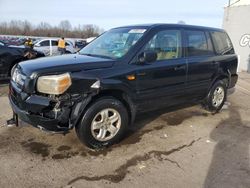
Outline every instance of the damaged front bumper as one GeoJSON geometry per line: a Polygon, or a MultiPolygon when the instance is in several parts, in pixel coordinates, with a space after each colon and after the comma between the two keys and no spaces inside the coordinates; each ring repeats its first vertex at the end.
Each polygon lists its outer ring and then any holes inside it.
{"type": "Polygon", "coordinates": [[[9,100],[13,111],[18,117],[18,118],[27,123],[42,130],[57,133],[63,133],[67,132],[73,128],[77,123],[81,116],[86,106],[92,98],[87,95],[72,95],[62,96],[59,98],[55,98],[36,95],[29,95],[23,92],[11,82],[10,87],[9,100]]]}

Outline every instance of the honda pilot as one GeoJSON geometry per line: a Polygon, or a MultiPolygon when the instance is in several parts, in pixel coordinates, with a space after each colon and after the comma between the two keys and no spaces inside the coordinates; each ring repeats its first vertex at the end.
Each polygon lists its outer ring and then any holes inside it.
{"type": "Polygon", "coordinates": [[[200,103],[209,111],[215,113],[220,111],[227,97],[227,89],[234,87],[238,79],[237,72],[238,60],[230,39],[225,31],[220,29],[196,26],[169,24],[154,24],[152,25],[142,25],[128,26],[111,29],[100,36],[77,53],[54,57],[47,57],[21,62],[12,69],[12,76],[10,87],[9,99],[16,118],[28,123],[42,130],[57,133],[65,133],[75,128],[77,135],[81,141],[91,148],[97,148],[106,147],[118,142],[124,135],[129,126],[133,126],[136,114],[190,102],[200,103]]]}

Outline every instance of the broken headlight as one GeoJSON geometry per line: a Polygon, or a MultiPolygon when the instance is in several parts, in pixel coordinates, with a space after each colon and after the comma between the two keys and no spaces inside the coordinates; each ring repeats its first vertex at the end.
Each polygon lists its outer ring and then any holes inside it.
{"type": "Polygon", "coordinates": [[[57,95],[64,93],[71,85],[72,84],[70,75],[69,73],[65,73],[65,74],[56,75],[42,76],[38,78],[37,85],[37,90],[42,93],[48,94],[57,95]]]}

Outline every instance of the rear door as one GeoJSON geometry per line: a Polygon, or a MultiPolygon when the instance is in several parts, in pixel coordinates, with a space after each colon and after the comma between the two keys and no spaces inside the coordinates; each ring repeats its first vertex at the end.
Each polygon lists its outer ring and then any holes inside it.
{"type": "Polygon", "coordinates": [[[152,109],[159,108],[163,106],[179,103],[184,99],[185,93],[185,86],[187,65],[185,59],[181,56],[183,55],[182,50],[182,31],[178,29],[166,29],[157,32],[153,35],[149,42],[148,41],[142,51],[153,51],[157,53],[157,59],[155,62],[149,63],[142,65],[137,65],[137,70],[136,74],[137,78],[137,101],[141,107],[141,111],[147,110],[147,108],[152,109]]]}
{"type": "Polygon", "coordinates": [[[52,55],[59,55],[58,46],[58,41],[56,40],[51,40],[52,48],[52,55]]]}
{"type": "Polygon", "coordinates": [[[185,38],[186,54],[188,63],[187,74],[187,81],[186,85],[187,91],[187,96],[191,100],[195,100],[203,98],[207,93],[207,92],[212,80],[218,69],[219,64],[215,61],[214,56],[215,56],[213,47],[209,33],[205,31],[201,30],[185,30],[185,38]]]}

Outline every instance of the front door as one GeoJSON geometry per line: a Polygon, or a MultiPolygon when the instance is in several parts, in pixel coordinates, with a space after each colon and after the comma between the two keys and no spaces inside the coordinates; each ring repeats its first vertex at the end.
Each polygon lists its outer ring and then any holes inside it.
{"type": "Polygon", "coordinates": [[[140,111],[145,111],[171,105],[177,104],[183,102],[185,95],[185,86],[187,66],[186,60],[182,56],[182,39],[180,30],[168,29],[170,30],[163,30],[156,33],[152,38],[145,46],[142,51],[153,51],[157,53],[157,60],[151,63],[147,63],[143,65],[134,65],[138,67],[136,73],[137,81],[137,102],[140,111]]]}

